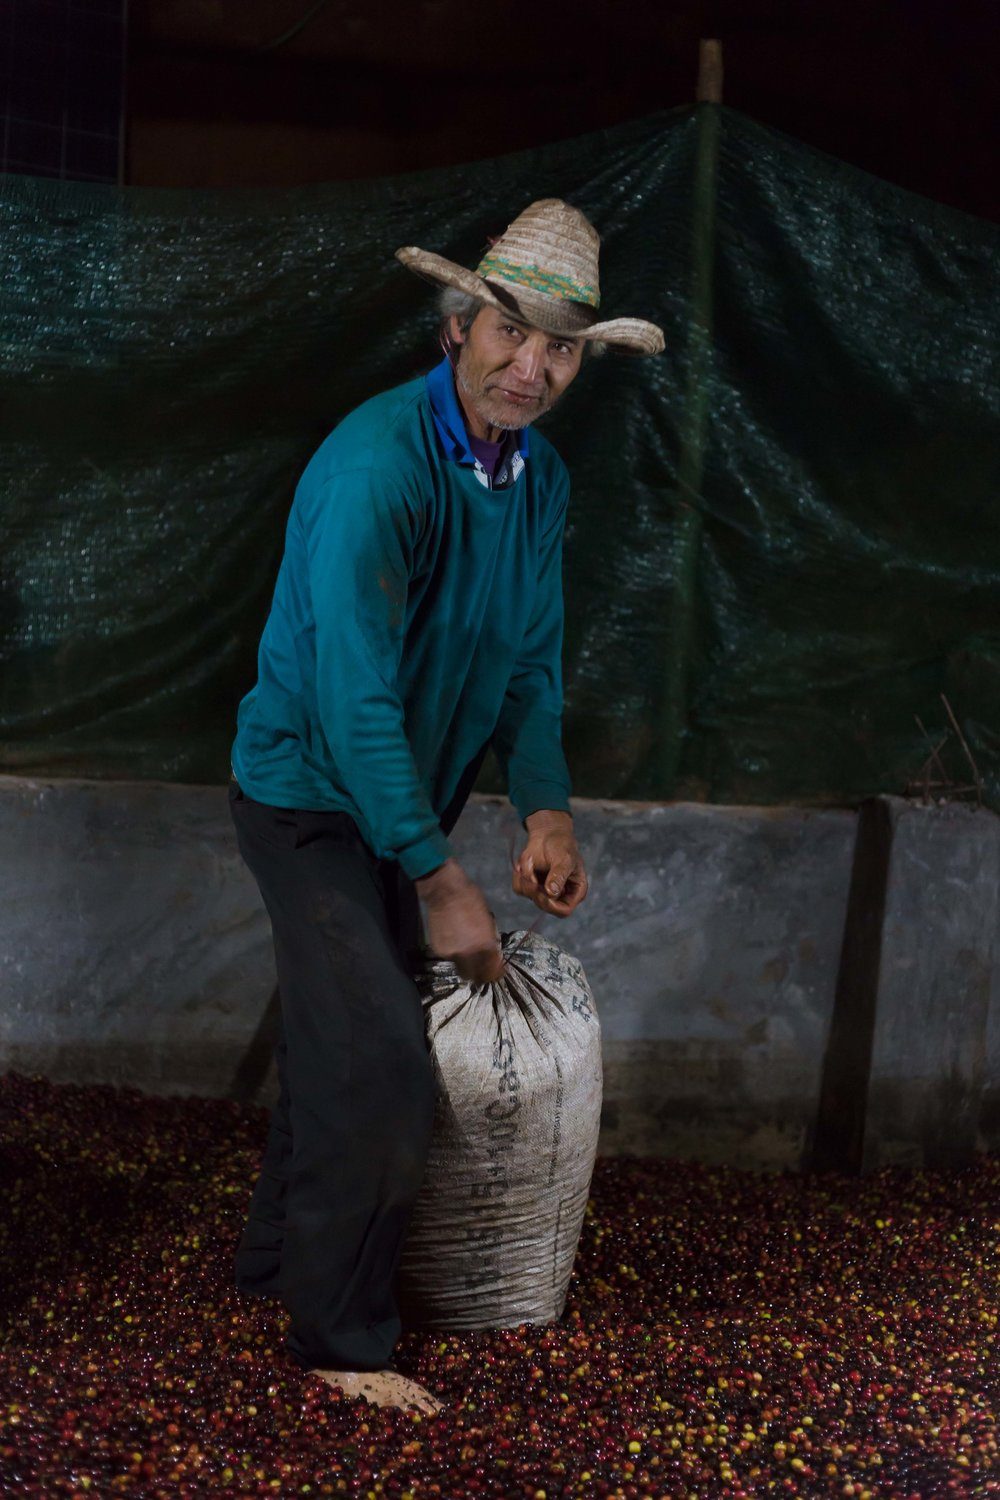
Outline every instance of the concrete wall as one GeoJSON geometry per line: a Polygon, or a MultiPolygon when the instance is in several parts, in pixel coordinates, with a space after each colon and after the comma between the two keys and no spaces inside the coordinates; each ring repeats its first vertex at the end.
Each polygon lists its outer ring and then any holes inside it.
{"type": "Polygon", "coordinates": [[[865,1124],[863,1165],[959,1165],[992,1134],[986,1116],[1000,1095],[1000,1073],[995,1048],[1000,957],[997,924],[1000,895],[1000,818],[961,806],[942,808],[933,815],[900,799],[884,799],[889,805],[892,839],[879,958],[879,978],[865,1124]]]}
{"type": "MultiPolygon", "coordinates": [[[[676,1155],[764,1168],[797,1168],[807,1159],[835,1003],[857,822],[852,812],[579,802],[574,807],[578,835],[593,880],[590,898],[568,922],[544,917],[540,929],[583,960],[601,1015],[605,1058],[604,1151],[676,1155]]],[[[255,885],[238,857],[224,788],[0,777],[0,987],[0,1071],[40,1072],[57,1080],[123,1082],[156,1092],[232,1093],[243,1079],[275,985],[269,928],[255,885]]],[[[529,924],[538,911],[510,892],[509,845],[519,834],[516,817],[503,799],[474,796],[453,837],[461,859],[488,895],[504,932],[529,924]]],[[[976,1076],[996,1096],[1000,1058],[996,1009],[1000,994],[994,965],[987,1051],[976,1076]]],[[[879,1057],[895,1046],[905,1075],[905,1041],[896,1025],[885,1029],[879,1057]]],[[[892,907],[893,923],[921,920],[912,900],[892,907]]],[[[932,982],[938,994],[947,965],[936,964],[932,982]]],[[[922,1057],[922,1088],[934,1089],[922,1057]]],[[[919,991],[921,975],[906,978],[919,991]]]]}

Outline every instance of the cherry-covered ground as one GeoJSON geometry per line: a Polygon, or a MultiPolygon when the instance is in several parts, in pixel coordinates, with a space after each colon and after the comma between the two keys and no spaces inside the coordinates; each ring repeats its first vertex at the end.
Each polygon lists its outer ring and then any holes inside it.
{"type": "Polygon", "coordinates": [[[986,1157],[959,1174],[884,1172],[864,1180],[769,1176],[662,1160],[610,1159],[599,1161],[566,1312],[560,1324],[473,1335],[404,1334],[396,1363],[446,1400],[444,1413],[431,1419],[351,1400],[297,1369],[282,1353],[283,1315],[275,1304],[241,1300],[230,1287],[231,1259],[264,1134],[264,1113],[217,1101],[154,1098],[112,1088],[59,1086],[14,1075],[0,1080],[0,1491],[2,1496],[183,1496],[522,1497],[742,1497],[933,1497],[1000,1495],[997,1419],[1000,1402],[1000,1161],[986,1157]]]}

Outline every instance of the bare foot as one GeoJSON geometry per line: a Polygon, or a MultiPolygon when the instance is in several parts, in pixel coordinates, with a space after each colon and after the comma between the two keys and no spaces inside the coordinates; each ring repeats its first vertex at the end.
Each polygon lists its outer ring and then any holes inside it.
{"type": "Polygon", "coordinates": [[[397,1372],[388,1369],[377,1371],[350,1371],[314,1369],[310,1372],[333,1386],[339,1387],[350,1397],[362,1397],[374,1404],[397,1406],[403,1408],[414,1406],[421,1412],[432,1415],[442,1410],[443,1404],[419,1383],[397,1372]]]}

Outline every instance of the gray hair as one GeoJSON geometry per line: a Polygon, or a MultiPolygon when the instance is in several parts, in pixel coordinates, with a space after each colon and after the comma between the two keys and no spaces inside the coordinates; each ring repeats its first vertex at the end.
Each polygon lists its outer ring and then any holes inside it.
{"type": "Polygon", "coordinates": [[[442,331],[446,330],[449,319],[453,316],[458,317],[461,333],[467,333],[479,311],[486,305],[483,300],[456,287],[446,285],[441,288],[438,294],[438,311],[442,331]]]}
{"type": "MultiPolygon", "coordinates": [[[[447,335],[449,319],[453,316],[458,317],[461,333],[466,334],[480,311],[487,305],[484,300],[453,286],[445,286],[440,289],[438,296],[439,330],[442,337],[447,335]]],[[[601,340],[583,340],[583,357],[596,357],[604,354],[608,346],[601,340]]]]}

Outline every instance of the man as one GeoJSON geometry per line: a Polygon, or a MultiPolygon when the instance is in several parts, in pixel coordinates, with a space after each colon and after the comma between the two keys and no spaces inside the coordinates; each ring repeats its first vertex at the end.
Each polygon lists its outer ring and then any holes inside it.
{"type": "Polygon", "coordinates": [[[475,983],[497,982],[504,968],[487,899],[457,862],[448,839],[491,743],[528,836],[513,875],[513,889],[549,913],[567,917],[586,896],[587,878],[573,831],[569,777],[561,747],[562,538],[568,498],[568,473],[549,443],[529,428],[574,381],[588,342],[656,354],[664,345],[659,328],[636,319],[598,322],[598,234],[579,211],[555,199],[531,204],[493,245],[475,273],[415,247],[396,252],[403,264],[444,287],[442,337],[447,356],[432,373],[371,399],[346,417],[311,458],[296,489],[270,615],[261,639],[257,683],[239,707],[230,797],[241,853],[257,879],[273,928],[284,1031],[277,1052],[281,1090],[236,1267],[241,1290],[280,1294],[292,1318],[288,1346],[301,1363],[351,1394],[433,1412],[440,1403],[388,1365],[400,1328],[392,1283],[425,1165],[434,1111],[434,1083],[413,970],[422,898],[429,946],[475,983]]]}

